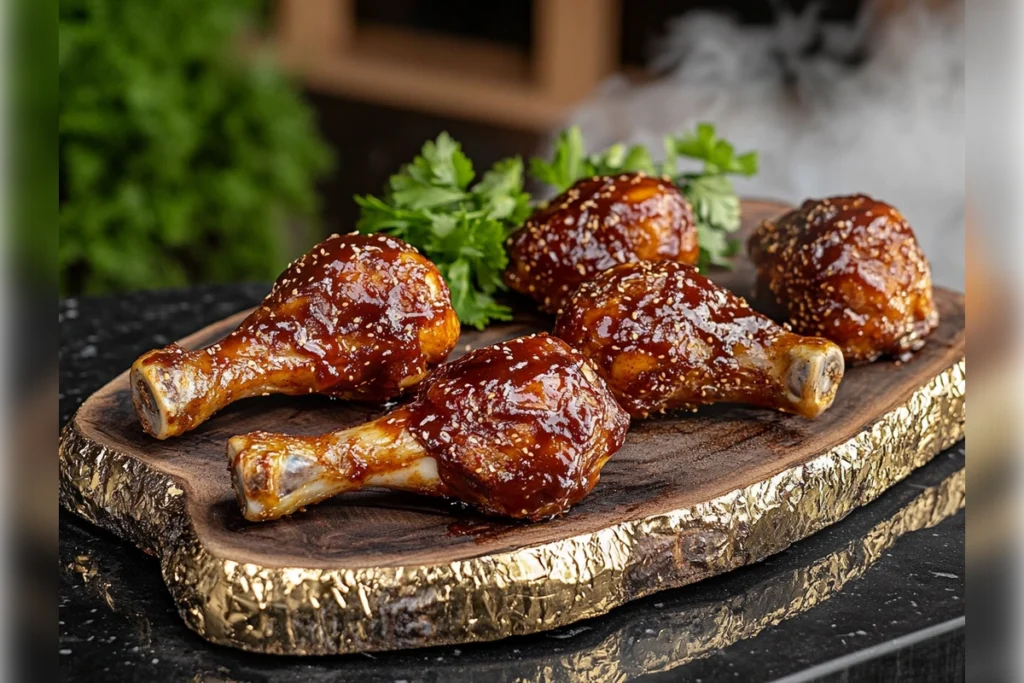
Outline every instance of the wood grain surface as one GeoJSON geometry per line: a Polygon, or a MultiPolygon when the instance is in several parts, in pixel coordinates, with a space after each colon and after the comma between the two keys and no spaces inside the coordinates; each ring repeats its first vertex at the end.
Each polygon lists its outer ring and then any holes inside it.
{"type": "MultiPolygon", "coordinates": [[[[684,508],[763,480],[851,438],[965,356],[964,297],[946,290],[935,290],[942,322],[922,352],[908,364],[881,362],[849,370],[832,408],[816,421],[743,406],[721,406],[634,422],[623,449],[604,467],[600,483],[584,501],[560,519],[531,524],[490,519],[448,502],[383,491],[365,491],[341,496],[283,520],[253,524],[242,519],[232,492],[225,453],[228,437],[258,429],[308,435],[350,426],[382,414],[381,408],[334,401],[320,397],[267,397],[245,400],[226,409],[188,435],[161,442],[144,435],[133,411],[126,372],[88,399],[73,419],[84,437],[142,460],[150,468],[173,476],[186,494],[186,509],[199,539],[212,555],[269,567],[352,568],[447,563],[590,533],[617,523],[684,508]]],[[[515,320],[483,331],[465,330],[455,353],[551,327],[551,321],[522,307],[515,320]]],[[[238,325],[245,311],[185,338],[183,346],[199,348],[216,340],[238,325]]],[[[713,274],[716,281],[744,295],[749,291],[753,268],[742,258],[734,271],[713,274]]],[[[786,207],[773,202],[744,202],[745,229],[786,207]]]]}

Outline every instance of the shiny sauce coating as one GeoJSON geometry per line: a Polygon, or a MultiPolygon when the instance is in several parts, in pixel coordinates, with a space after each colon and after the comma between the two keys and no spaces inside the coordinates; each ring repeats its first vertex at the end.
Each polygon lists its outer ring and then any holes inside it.
{"type": "Polygon", "coordinates": [[[242,344],[268,350],[267,359],[294,353],[313,371],[312,392],[379,401],[393,398],[414,380],[424,377],[429,367],[445,359],[457,340],[458,325],[447,287],[435,266],[405,242],[385,235],[346,234],[327,239],[291,265],[278,280],[263,303],[222,345],[228,346],[239,336],[242,344]]]}
{"type": "Polygon", "coordinates": [[[716,285],[698,273],[694,266],[665,261],[625,264],[609,270],[581,286],[556,323],[554,334],[578,349],[594,363],[618,401],[635,419],[673,409],[688,409],[719,402],[747,403],[797,413],[786,398],[788,365],[794,349],[804,350],[812,355],[832,349],[840,362],[835,346],[824,340],[796,336],[750,308],[744,299],[716,285]]]}
{"type": "Polygon", "coordinates": [[[669,260],[695,264],[698,256],[697,236],[692,209],[682,193],[668,180],[637,172],[612,176],[600,176],[581,180],[533,214],[507,242],[510,263],[505,274],[505,281],[512,289],[534,298],[545,312],[557,314],[581,283],[618,264],[646,260],[669,260]]]}
{"type": "Polygon", "coordinates": [[[138,377],[148,377],[148,384],[140,379],[134,395],[145,429],[158,399],[164,406],[171,436],[198,425],[217,410],[238,399],[256,395],[321,393],[333,396],[378,402],[390,400],[425,377],[431,368],[445,359],[457,341],[460,326],[445,282],[436,267],[405,242],[385,235],[346,234],[329,237],[290,265],[277,280],[268,296],[232,333],[216,344],[198,351],[187,351],[174,344],[141,356],[132,369],[138,377]]]}
{"type": "Polygon", "coordinates": [[[938,325],[938,314],[934,305],[930,268],[905,217],[892,206],[863,195],[806,201],[801,207],[773,220],[765,221],[749,240],[748,249],[757,270],[756,301],[774,316],[788,321],[797,332],[825,337],[840,345],[848,362],[870,362],[885,354],[904,360],[924,345],[926,336],[938,325]]]}
{"type": "Polygon", "coordinates": [[[421,385],[416,399],[409,407],[412,417],[407,425],[428,454],[437,459],[439,476],[451,496],[493,514],[535,520],[562,513],[581,499],[596,485],[602,466],[623,444],[629,420],[587,361],[565,343],[544,333],[476,350],[439,368],[421,385]]]}

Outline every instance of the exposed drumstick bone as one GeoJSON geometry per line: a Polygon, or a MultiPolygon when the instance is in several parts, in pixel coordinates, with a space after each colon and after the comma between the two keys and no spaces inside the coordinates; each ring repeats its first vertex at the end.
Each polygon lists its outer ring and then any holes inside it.
{"type": "Polygon", "coordinates": [[[619,402],[633,417],[721,402],[753,404],[814,418],[831,406],[845,369],[840,347],[822,338],[798,336],[750,308],[745,300],[713,283],[688,265],[665,261],[628,264],[614,267],[581,286],[556,322],[555,332],[593,361],[619,402]]]}
{"type": "Polygon", "coordinates": [[[586,495],[597,482],[602,465],[622,446],[629,420],[587,361],[562,341],[542,334],[476,350],[442,367],[420,386],[417,399],[385,416],[362,425],[317,436],[294,436],[257,432],[229,439],[227,453],[236,495],[245,517],[253,521],[274,519],[343,492],[373,486],[459,499],[488,513],[518,518],[538,519],[562,513],[586,495]]]}
{"type": "Polygon", "coordinates": [[[264,432],[255,432],[229,439],[227,453],[238,501],[246,518],[253,521],[277,518],[341,493],[367,487],[381,487],[433,495],[443,495],[445,489],[438,475],[436,460],[427,453],[409,430],[409,410],[400,409],[384,417],[355,427],[316,436],[294,436],[264,432]]]}
{"type": "Polygon", "coordinates": [[[290,394],[324,393],[338,397],[384,402],[423,379],[430,368],[446,359],[459,336],[459,322],[451,304],[449,292],[437,268],[404,242],[385,235],[347,235],[330,237],[294,263],[278,279],[269,295],[227,338],[205,349],[189,352],[174,344],[142,355],[132,366],[130,379],[135,407],[145,432],[163,440],[194,428],[226,405],[243,398],[274,393],[290,394]]]}

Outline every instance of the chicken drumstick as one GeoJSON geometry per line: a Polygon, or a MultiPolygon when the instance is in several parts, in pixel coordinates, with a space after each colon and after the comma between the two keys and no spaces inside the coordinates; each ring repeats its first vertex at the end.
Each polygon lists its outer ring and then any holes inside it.
{"type": "Polygon", "coordinates": [[[187,351],[175,344],[143,354],[132,366],[130,377],[135,407],[144,430],[159,439],[179,435],[199,425],[218,410],[238,399],[272,393],[290,394],[322,393],[345,398],[378,401],[389,400],[424,378],[431,367],[445,360],[457,341],[460,329],[447,287],[436,267],[403,241],[385,235],[347,235],[330,237],[286,268],[260,306],[223,340],[202,350],[187,351]]]}
{"type": "Polygon", "coordinates": [[[863,195],[806,201],[801,207],[775,220],[765,221],[749,240],[749,252],[758,272],[756,301],[772,314],[789,322],[797,333],[823,336],[837,343],[850,363],[870,362],[885,354],[904,360],[924,345],[926,336],[938,325],[929,266],[905,217],[892,206],[863,195]]]}
{"type": "Polygon", "coordinates": [[[587,361],[565,343],[544,333],[473,351],[440,368],[420,386],[415,401],[367,424],[318,436],[289,436],[259,431],[230,439],[227,451],[235,491],[245,517],[253,522],[277,518],[339,493],[372,486],[454,498],[491,514],[534,520],[560,514],[584,497],[596,485],[602,466],[623,444],[629,420],[587,361]]]}
{"type": "Polygon", "coordinates": [[[618,264],[643,260],[667,260],[696,263],[698,256],[697,236],[692,208],[680,191],[669,181],[639,172],[613,176],[600,176],[581,180],[530,217],[521,229],[512,235],[507,242],[510,263],[505,275],[506,282],[511,288],[537,300],[542,311],[558,314],[579,285],[599,273],[618,264]]]}
{"type": "Polygon", "coordinates": [[[555,333],[593,361],[619,403],[636,419],[675,408],[694,409],[700,405],[722,402],[753,404],[814,418],[831,405],[844,371],[843,356],[836,345],[824,339],[795,335],[750,308],[745,300],[716,285],[688,265],[671,262],[642,262],[617,266],[582,285],[556,323],[555,333]]]}

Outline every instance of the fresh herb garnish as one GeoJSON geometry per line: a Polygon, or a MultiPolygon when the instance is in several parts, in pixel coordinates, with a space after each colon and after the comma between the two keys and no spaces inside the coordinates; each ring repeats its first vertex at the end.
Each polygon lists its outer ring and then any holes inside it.
{"type": "Polygon", "coordinates": [[[524,221],[530,212],[529,195],[523,191],[523,163],[518,157],[499,161],[474,184],[475,173],[471,161],[462,153],[459,143],[443,132],[436,140],[425,143],[419,156],[390,178],[384,197],[358,196],[354,199],[362,209],[356,228],[365,233],[388,232],[419,248],[425,256],[436,264],[451,290],[453,305],[462,323],[482,329],[492,320],[511,320],[511,309],[494,301],[494,293],[505,288],[501,275],[508,262],[504,243],[509,234],[524,221]]]}
{"type": "MultiPolygon", "coordinates": [[[[448,134],[443,132],[436,140],[425,143],[419,156],[391,177],[383,197],[357,196],[355,200],[362,210],[356,229],[367,233],[388,232],[418,248],[437,265],[451,290],[453,305],[463,324],[482,329],[491,321],[511,319],[511,309],[494,301],[494,293],[506,289],[501,277],[507,263],[504,241],[530,215],[530,195],[523,191],[524,167],[519,157],[499,161],[474,184],[474,166],[448,134]]],[[[729,175],[751,176],[758,171],[757,153],[736,154],[732,144],[717,137],[713,125],[700,123],[693,133],[665,137],[665,162],[656,164],[646,146],[614,144],[600,153],[585,155],[581,133],[575,126],[559,134],[552,160],[531,159],[530,175],[561,193],[580,178],[634,171],[670,176],[690,202],[694,210],[700,248],[700,267],[715,265],[729,267],[738,244],[727,236],[740,226],[740,206],[729,175]],[[687,159],[704,162],[701,169],[693,171],[680,170],[680,162],[687,159]]]]}
{"type": "Polygon", "coordinates": [[[665,138],[665,162],[655,164],[647,147],[616,144],[599,153],[585,155],[582,137],[577,127],[564,130],[557,139],[552,160],[531,159],[530,173],[537,180],[552,186],[558,193],[566,190],[580,178],[634,171],[643,171],[652,175],[668,175],[679,188],[693,206],[700,249],[699,267],[704,268],[710,265],[730,267],[729,257],[736,253],[739,244],[728,236],[740,227],[740,204],[729,175],[753,176],[758,171],[758,159],[755,151],[737,155],[732,144],[716,135],[715,127],[707,123],[700,123],[694,132],[665,138]],[[687,159],[703,162],[702,168],[695,171],[680,170],[680,162],[687,159]]]}
{"type": "Polygon", "coordinates": [[[655,166],[646,147],[636,145],[628,148],[621,144],[616,144],[597,154],[585,155],[582,134],[577,126],[562,131],[558,136],[554,148],[553,160],[549,161],[539,158],[533,158],[530,162],[530,175],[538,181],[553,186],[558,193],[564,192],[581,178],[635,171],[643,171],[651,174],[655,174],[655,166]]]}

